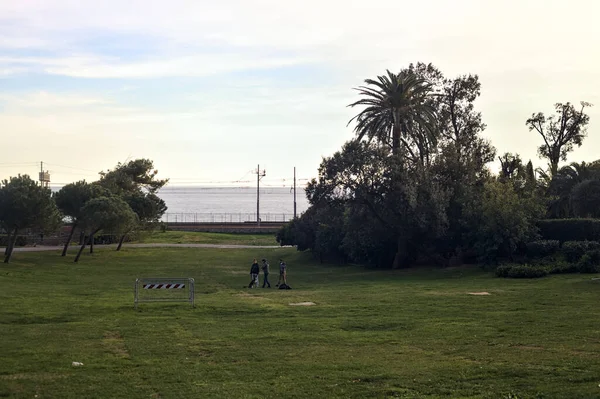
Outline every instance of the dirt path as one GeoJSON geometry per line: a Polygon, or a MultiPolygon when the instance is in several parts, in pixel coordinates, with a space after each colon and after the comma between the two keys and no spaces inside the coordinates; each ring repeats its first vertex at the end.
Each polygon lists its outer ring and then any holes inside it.
{"type": "MultiPolygon", "coordinates": [[[[275,245],[271,246],[247,245],[215,244],[208,244],[192,243],[186,244],[164,243],[148,243],[146,244],[124,244],[122,248],[206,248],[229,249],[265,249],[290,248],[290,246],[279,246],[275,245]]],[[[38,246],[34,247],[17,247],[13,250],[16,252],[29,252],[52,251],[62,251],[63,246],[38,246]]],[[[111,244],[109,245],[95,245],[95,248],[116,248],[117,244],[111,244]]],[[[70,250],[80,247],[77,245],[71,245],[70,250]]]]}

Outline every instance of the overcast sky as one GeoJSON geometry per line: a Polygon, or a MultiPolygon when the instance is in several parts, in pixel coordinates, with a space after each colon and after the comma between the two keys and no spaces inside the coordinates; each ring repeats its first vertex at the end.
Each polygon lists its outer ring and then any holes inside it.
{"type": "Polygon", "coordinates": [[[483,93],[477,104],[488,127],[486,133],[500,153],[512,151],[543,166],[535,153],[541,139],[526,128],[525,121],[534,111],[552,112],[554,103],[588,101],[597,105],[589,111],[591,121],[585,145],[570,155],[569,161],[600,159],[600,23],[600,1],[570,0],[429,0],[419,1],[391,0],[306,0],[302,1],[258,0],[181,1],[129,0],[0,0],[0,119],[1,149],[0,178],[25,172],[37,177],[40,161],[45,161],[55,183],[66,183],[83,178],[94,180],[98,172],[130,158],[145,157],[154,160],[160,176],[171,178],[172,184],[252,180],[250,172],[259,163],[266,171],[265,184],[289,185],[295,165],[300,179],[314,177],[322,156],[329,156],[354,135],[347,123],[354,113],[345,106],[357,98],[352,88],[388,69],[397,71],[415,61],[432,62],[449,77],[467,73],[479,74],[483,93]]]}

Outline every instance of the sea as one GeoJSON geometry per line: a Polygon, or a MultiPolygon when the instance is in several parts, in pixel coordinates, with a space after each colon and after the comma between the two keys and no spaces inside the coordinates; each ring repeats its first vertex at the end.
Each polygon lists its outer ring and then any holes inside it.
{"type": "MultiPolygon", "coordinates": [[[[168,186],[163,188],[158,192],[158,196],[165,201],[168,209],[162,221],[171,222],[244,222],[257,220],[257,187],[211,187],[189,186],[168,186]]],[[[293,190],[289,187],[261,187],[259,193],[259,216],[262,221],[286,221],[292,219],[294,215],[294,197],[293,190]]],[[[309,207],[303,187],[296,187],[296,213],[299,217],[309,207]]]]}

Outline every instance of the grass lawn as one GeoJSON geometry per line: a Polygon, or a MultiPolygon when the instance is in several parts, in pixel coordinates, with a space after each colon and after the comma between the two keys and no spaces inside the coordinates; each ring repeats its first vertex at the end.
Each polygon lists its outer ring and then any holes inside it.
{"type": "Polygon", "coordinates": [[[132,242],[143,243],[182,243],[186,244],[190,243],[213,244],[244,245],[253,245],[262,246],[279,245],[276,240],[274,233],[268,234],[237,234],[219,233],[197,232],[175,231],[169,231],[163,232],[156,231],[152,232],[142,232],[137,240],[132,242]]]}
{"type": "Polygon", "coordinates": [[[53,398],[555,398],[600,398],[600,325],[599,321],[600,281],[592,281],[590,275],[552,276],[536,280],[501,279],[473,268],[407,271],[369,271],[355,266],[319,265],[308,256],[289,249],[245,250],[193,249],[126,249],[120,253],[103,249],[75,264],[55,253],[15,253],[12,263],[0,267],[0,397],[53,398]],[[138,311],[133,310],[133,282],[137,276],[195,277],[197,308],[184,303],[142,303],[138,311]],[[269,257],[274,272],[278,256],[286,256],[292,290],[246,289],[251,258],[269,257]],[[288,306],[303,301],[316,302],[316,306],[288,306]],[[490,296],[467,295],[486,290],[490,296]],[[83,367],[72,367],[73,360],[84,363],[83,367]]]}

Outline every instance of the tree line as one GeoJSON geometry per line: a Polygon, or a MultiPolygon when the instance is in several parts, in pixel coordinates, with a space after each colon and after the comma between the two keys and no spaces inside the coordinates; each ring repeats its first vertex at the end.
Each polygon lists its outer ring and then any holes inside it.
{"type": "Polygon", "coordinates": [[[9,263],[18,235],[27,230],[43,234],[54,233],[66,223],[70,224],[70,230],[61,255],[66,257],[68,248],[77,229],[80,233],[80,248],[74,260],[78,261],[86,245],[90,245],[90,252],[93,252],[94,236],[101,232],[119,237],[118,251],[120,250],[126,235],[135,229],[147,228],[158,222],[167,209],[166,203],[155,194],[167,183],[169,179],[158,179],[152,160],[146,159],[137,159],[124,163],[119,163],[114,169],[101,172],[99,180],[89,183],[84,180],[66,185],[53,194],[49,188],[43,187],[26,175],[21,175],[2,181],[0,189],[0,227],[7,232],[7,242],[4,262],[9,263]]]}
{"type": "Polygon", "coordinates": [[[544,219],[600,217],[600,160],[560,166],[575,147],[582,146],[590,119],[585,110],[592,105],[583,101],[579,107],[568,102],[555,104],[553,114],[535,113],[524,122],[529,131],[540,136],[539,156],[548,162],[547,168],[534,169],[531,161],[525,163],[518,154],[508,153],[499,156],[491,142],[482,136],[486,126],[475,104],[481,93],[481,84],[477,75],[469,74],[448,79],[432,64],[416,63],[396,73],[389,71],[357,88],[359,99],[348,107],[361,109],[349,123],[354,125],[355,137],[344,144],[339,151],[323,159],[316,178],[310,181],[306,190],[310,209],[279,231],[277,240],[282,244],[297,245],[298,250],[309,250],[322,259],[334,259],[394,268],[407,267],[421,261],[449,264],[469,261],[492,262],[512,258],[525,250],[527,244],[540,238],[539,222],[544,219]],[[500,161],[500,171],[493,174],[488,165],[495,160],[500,161]]]}

